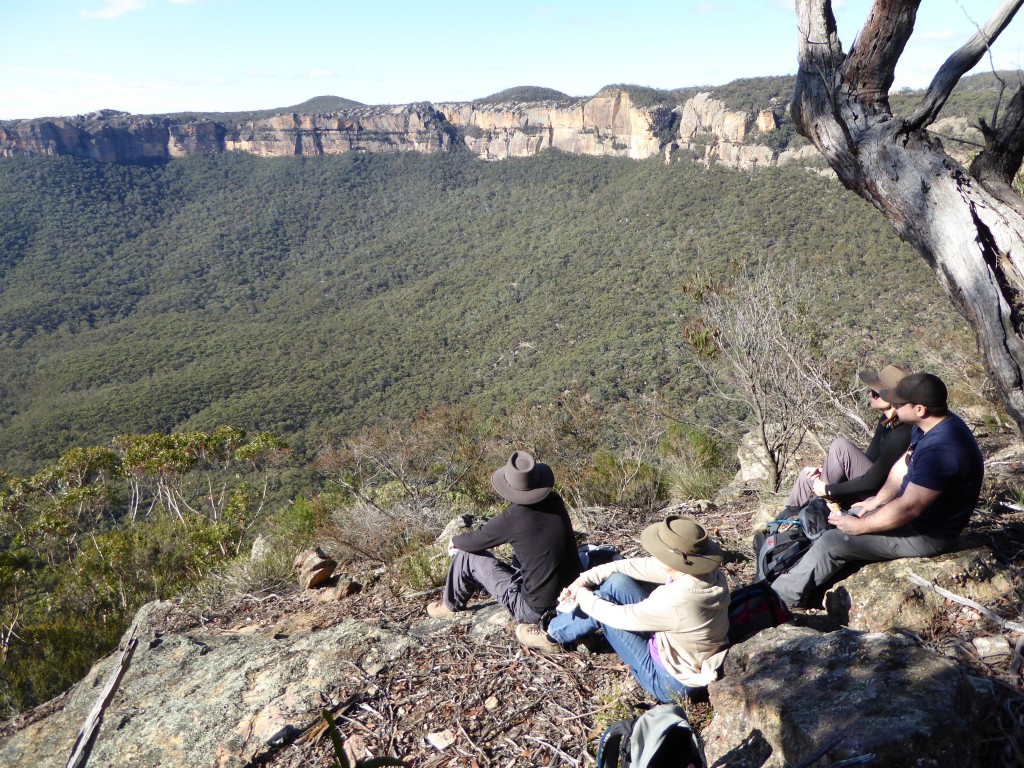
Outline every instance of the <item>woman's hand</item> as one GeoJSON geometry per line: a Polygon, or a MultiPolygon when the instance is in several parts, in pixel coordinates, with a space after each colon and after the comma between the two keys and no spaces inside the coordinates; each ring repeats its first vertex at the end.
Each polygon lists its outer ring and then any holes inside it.
{"type": "Polygon", "coordinates": [[[565,588],[563,588],[558,597],[559,602],[563,602],[567,600],[577,600],[577,594],[580,589],[583,588],[583,581],[581,577],[579,577],[565,588]]]}

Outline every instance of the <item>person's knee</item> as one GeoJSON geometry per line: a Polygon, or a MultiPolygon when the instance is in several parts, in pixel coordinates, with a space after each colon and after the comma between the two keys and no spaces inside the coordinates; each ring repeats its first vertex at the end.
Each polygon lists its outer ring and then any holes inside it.
{"type": "Polygon", "coordinates": [[[852,448],[857,448],[856,444],[847,438],[845,437],[837,437],[831,444],[829,450],[830,452],[841,451],[848,451],[852,448]]]}
{"type": "Polygon", "coordinates": [[[616,603],[621,604],[636,602],[636,598],[641,590],[637,581],[626,574],[617,572],[610,575],[602,584],[598,590],[602,597],[616,603]]]}

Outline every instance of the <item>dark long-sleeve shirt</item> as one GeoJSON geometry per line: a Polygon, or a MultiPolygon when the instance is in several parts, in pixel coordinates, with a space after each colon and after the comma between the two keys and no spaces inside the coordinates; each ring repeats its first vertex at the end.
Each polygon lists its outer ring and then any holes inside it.
{"type": "Polygon", "coordinates": [[[477,530],[454,536],[452,545],[463,551],[480,552],[502,544],[511,544],[523,574],[523,592],[527,604],[540,615],[556,605],[559,592],[578,577],[581,570],[573,529],[563,502],[557,494],[551,493],[542,501],[531,506],[512,504],[477,530]]]}
{"type": "Polygon", "coordinates": [[[887,426],[888,420],[881,416],[872,439],[865,453],[866,457],[873,462],[872,466],[861,476],[837,483],[826,485],[825,496],[836,499],[841,503],[845,501],[858,501],[873,495],[882,487],[892,467],[906,451],[910,442],[912,425],[901,423],[891,428],[887,426]]]}

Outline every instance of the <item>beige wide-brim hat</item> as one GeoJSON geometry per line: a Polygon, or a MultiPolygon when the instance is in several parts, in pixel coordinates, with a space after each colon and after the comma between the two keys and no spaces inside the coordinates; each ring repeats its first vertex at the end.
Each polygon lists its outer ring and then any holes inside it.
{"type": "Polygon", "coordinates": [[[894,388],[905,377],[911,375],[912,372],[899,366],[893,365],[887,365],[879,371],[869,370],[862,371],[858,373],[859,378],[872,389],[879,393],[883,390],[894,388]]]}
{"type": "Polygon", "coordinates": [[[662,522],[646,526],[641,535],[641,543],[645,550],[661,562],[678,571],[689,574],[698,575],[709,573],[721,565],[725,553],[719,544],[708,536],[704,528],[692,518],[670,515],[662,522]]]}
{"type": "Polygon", "coordinates": [[[550,467],[542,462],[537,462],[532,455],[524,451],[515,451],[504,466],[494,472],[491,479],[492,486],[502,497],[511,502],[526,505],[538,503],[548,496],[554,486],[554,476],[550,467]]]}

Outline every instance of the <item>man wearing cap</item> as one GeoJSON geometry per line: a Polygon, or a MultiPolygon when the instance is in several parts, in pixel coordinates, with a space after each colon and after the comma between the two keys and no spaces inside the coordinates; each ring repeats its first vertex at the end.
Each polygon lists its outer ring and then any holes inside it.
{"type": "Polygon", "coordinates": [[[452,537],[453,556],[446,581],[443,600],[431,602],[427,607],[428,614],[434,618],[448,616],[464,609],[472,596],[481,588],[499,601],[522,624],[534,624],[556,606],[559,592],[579,575],[580,563],[573,529],[563,502],[553,490],[554,478],[551,468],[524,451],[515,451],[504,466],[495,471],[491,478],[492,486],[511,505],[477,530],[452,537]],[[511,544],[514,554],[512,565],[500,561],[488,550],[503,544],[511,544]]]}
{"type": "Polygon", "coordinates": [[[865,451],[846,438],[838,438],[830,445],[823,467],[805,467],[800,473],[786,501],[782,516],[793,514],[805,503],[815,496],[828,497],[847,507],[873,495],[882,487],[891,469],[906,451],[910,441],[912,426],[900,420],[891,404],[881,397],[880,391],[894,387],[911,372],[896,365],[887,365],[877,372],[872,370],[858,372],[859,378],[868,386],[869,407],[880,413],[872,439],[865,451]]]}
{"type": "Polygon", "coordinates": [[[826,531],[791,570],[778,578],[771,586],[788,605],[800,607],[816,599],[820,590],[849,563],[881,561],[907,557],[928,557],[951,550],[978,501],[983,477],[983,460],[977,443],[966,424],[947,408],[947,391],[943,382],[934,374],[920,373],[905,377],[893,387],[879,394],[894,406],[901,421],[914,425],[908,452],[893,467],[880,491],[854,508],[849,515],[830,515],[829,522],[837,528],[826,531]]]}
{"type": "Polygon", "coordinates": [[[546,638],[534,628],[532,633],[516,633],[523,644],[547,650],[558,649],[553,643],[568,645],[602,628],[610,645],[631,668],[634,675],[647,692],[662,703],[693,695],[716,678],[728,646],[729,587],[720,567],[724,552],[694,519],[670,515],[665,521],[646,527],[641,536],[641,544],[652,556],[613,561],[588,570],[567,587],[560,598],[577,602],[574,608],[551,619],[546,638]]]}

